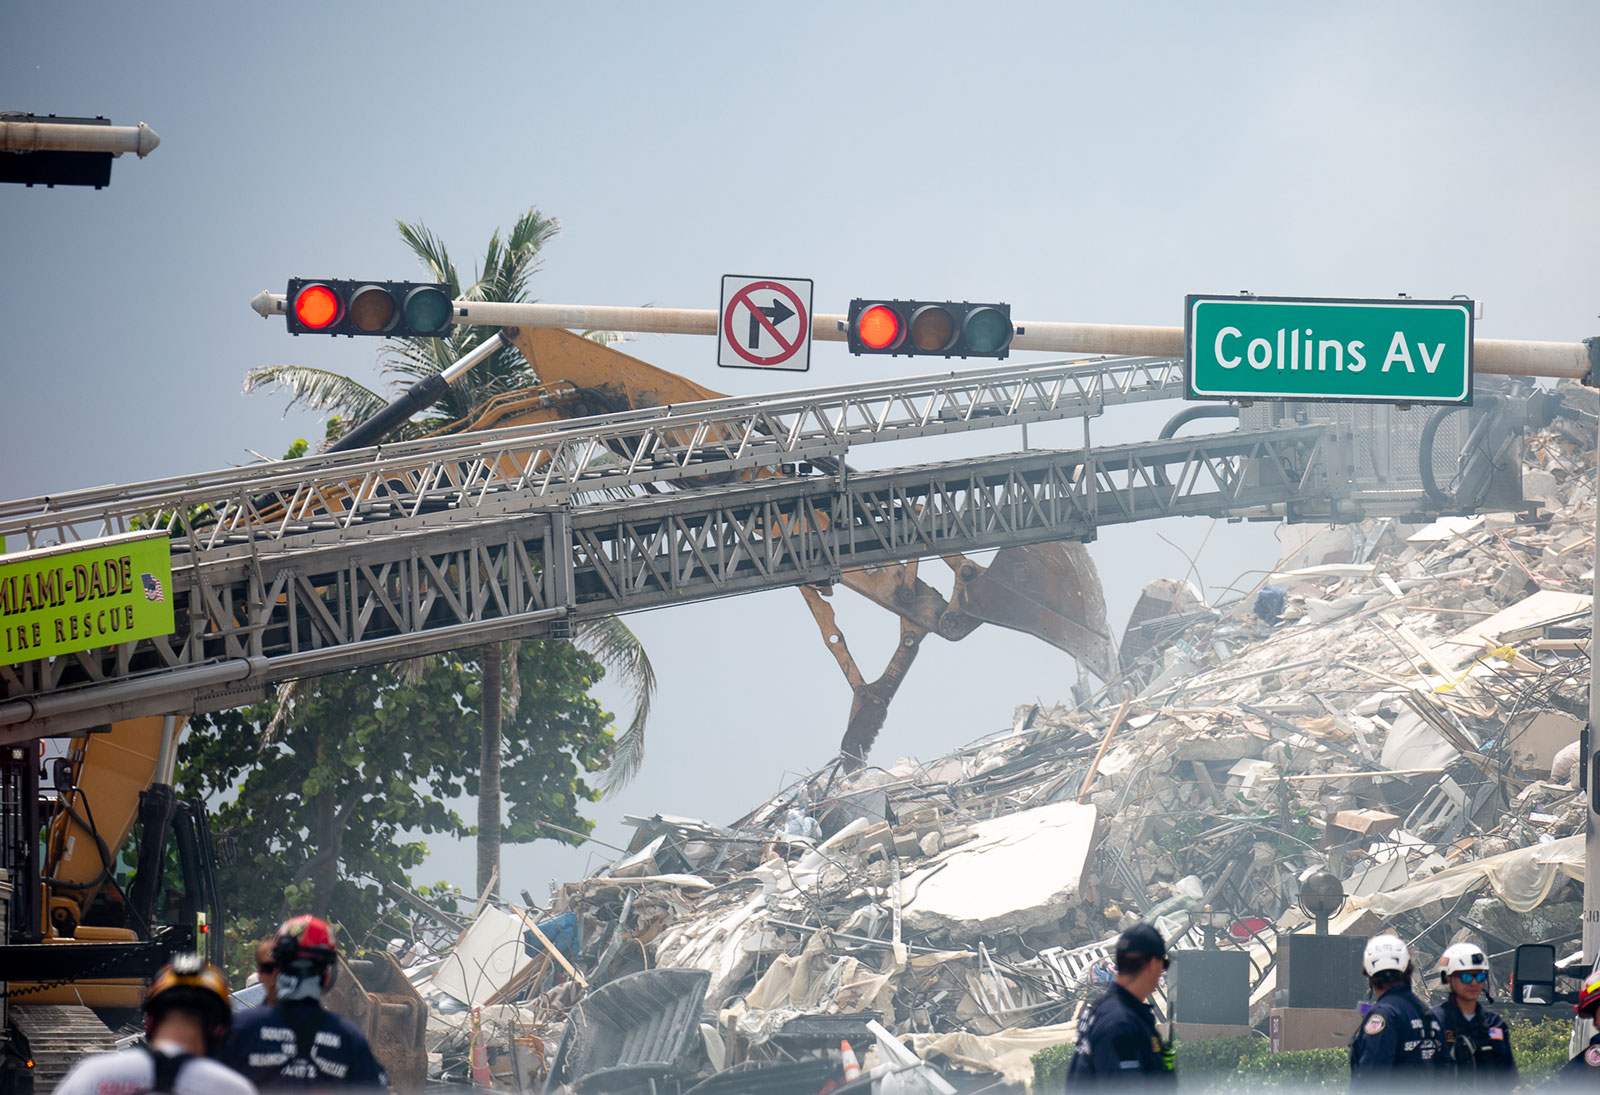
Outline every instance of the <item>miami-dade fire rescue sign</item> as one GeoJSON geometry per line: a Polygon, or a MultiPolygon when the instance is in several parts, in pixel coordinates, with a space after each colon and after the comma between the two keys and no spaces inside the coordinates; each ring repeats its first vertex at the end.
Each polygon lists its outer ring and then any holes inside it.
{"type": "Polygon", "coordinates": [[[1189,295],[1185,302],[1185,369],[1189,399],[1267,399],[1356,401],[1407,404],[1471,404],[1474,303],[1469,300],[1364,300],[1189,295]]]}
{"type": "Polygon", "coordinates": [[[164,532],[151,530],[0,556],[0,666],[171,633],[174,629],[170,540],[164,532]]]}

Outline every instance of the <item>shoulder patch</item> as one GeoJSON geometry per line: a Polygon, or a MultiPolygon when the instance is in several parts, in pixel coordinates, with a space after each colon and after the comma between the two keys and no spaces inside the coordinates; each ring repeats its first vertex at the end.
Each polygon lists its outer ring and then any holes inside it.
{"type": "Polygon", "coordinates": [[[1363,1026],[1363,1031],[1369,1035],[1376,1035],[1382,1032],[1386,1026],[1386,1020],[1383,1014],[1374,1012],[1370,1014],[1363,1026]]]}
{"type": "Polygon", "coordinates": [[[1498,1026],[1489,1027],[1488,1036],[1491,1040],[1503,1040],[1505,1036],[1503,1027],[1498,1026]]]}
{"type": "Polygon", "coordinates": [[[1594,1045],[1586,1049],[1583,1055],[1586,1064],[1592,1067],[1600,1067],[1600,1045],[1594,1045]]]}

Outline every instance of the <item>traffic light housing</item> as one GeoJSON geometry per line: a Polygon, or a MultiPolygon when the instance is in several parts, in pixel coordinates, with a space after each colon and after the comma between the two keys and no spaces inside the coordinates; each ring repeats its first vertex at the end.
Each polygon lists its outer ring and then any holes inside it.
{"type": "Polygon", "coordinates": [[[906,300],[857,299],[851,301],[848,316],[848,349],[855,355],[886,355],[1006,358],[1014,334],[1009,304],[906,300]]]}
{"type": "MultiPolygon", "coordinates": [[[[112,152],[55,150],[42,150],[24,153],[0,153],[0,182],[19,183],[29,187],[40,185],[50,188],[59,185],[90,186],[98,190],[110,184],[113,156],[112,152]]],[[[94,125],[109,126],[111,122],[104,117],[64,117],[25,115],[0,116],[3,121],[82,126],[94,125]]]]}
{"type": "Polygon", "coordinates": [[[288,281],[286,315],[288,331],[294,333],[391,337],[445,337],[451,329],[452,304],[447,283],[432,283],[293,278],[288,281]]]}

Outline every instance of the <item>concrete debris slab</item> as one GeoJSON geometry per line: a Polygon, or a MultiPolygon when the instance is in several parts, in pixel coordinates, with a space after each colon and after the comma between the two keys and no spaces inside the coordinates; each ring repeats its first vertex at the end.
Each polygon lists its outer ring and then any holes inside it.
{"type": "Polygon", "coordinates": [[[915,931],[944,930],[979,936],[1001,930],[1026,930],[1057,921],[1076,894],[1093,838],[1097,811],[1092,804],[1058,803],[983,821],[973,826],[971,841],[938,857],[933,863],[904,877],[900,889],[904,923],[915,931]]]}
{"type": "Polygon", "coordinates": [[[1447,516],[1420,528],[1406,537],[1406,544],[1421,546],[1430,546],[1450,541],[1457,537],[1463,537],[1485,523],[1484,518],[1480,516],[1447,516]]]}
{"type": "Polygon", "coordinates": [[[429,983],[430,990],[445,993],[464,1004],[474,1006],[486,1003],[532,962],[521,946],[524,919],[516,913],[495,908],[487,908],[473,922],[453,949],[451,960],[441,964],[429,983]]]}

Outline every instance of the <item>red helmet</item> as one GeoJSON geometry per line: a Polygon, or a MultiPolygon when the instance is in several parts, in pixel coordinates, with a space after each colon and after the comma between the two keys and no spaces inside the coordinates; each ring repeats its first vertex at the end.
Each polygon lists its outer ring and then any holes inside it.
{"type": "Polygon", "coordinates": [[[337,949],[331,926],[323,919],[309,915],[301,915],[288,920],[279,928],[273,948],[273,958],[282,970],[298,965],[323,972],[323,988],[330,986],[337,958],[337,949]]]}
{"type": "Polygon", "coordinates": [[[1600,970],[1591,974],[1582,984],[1575,1010],[1578,1015],[1593,1018],[1600,1003],[1600,970]]]}

